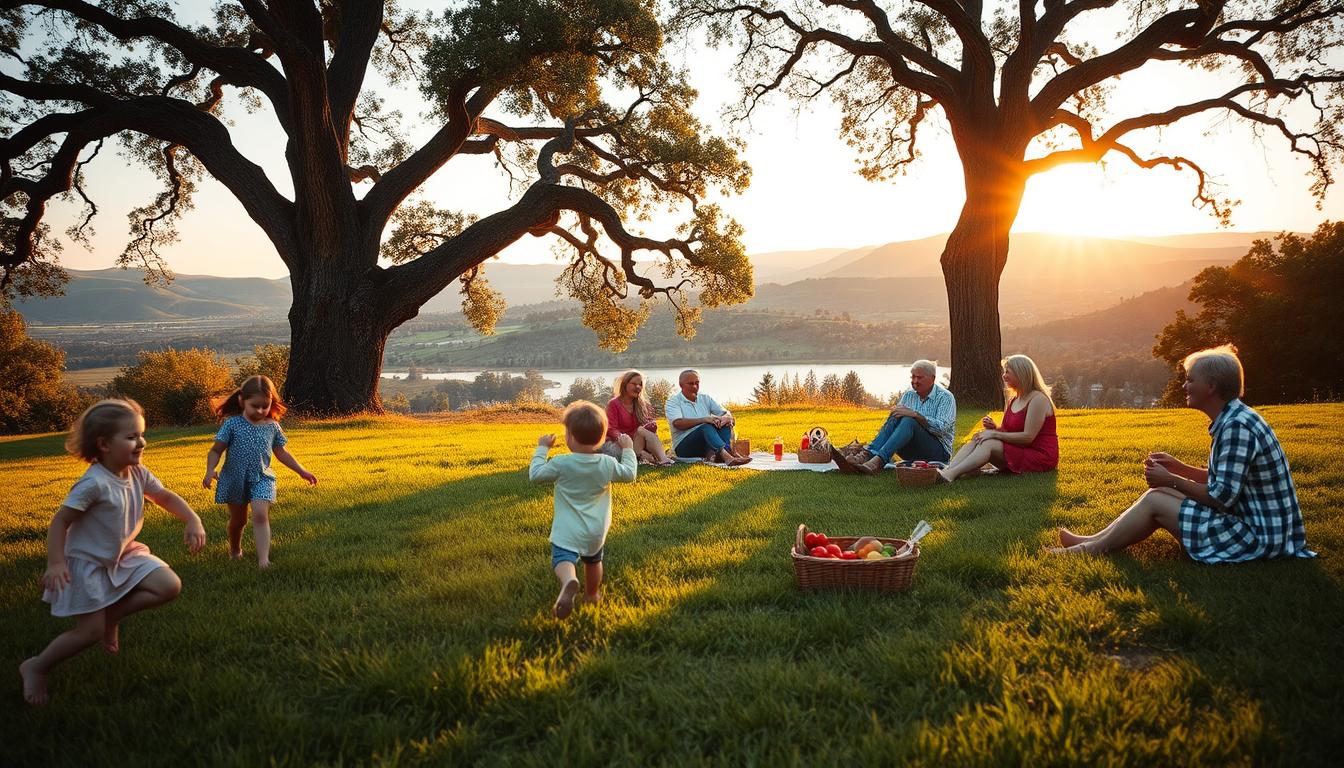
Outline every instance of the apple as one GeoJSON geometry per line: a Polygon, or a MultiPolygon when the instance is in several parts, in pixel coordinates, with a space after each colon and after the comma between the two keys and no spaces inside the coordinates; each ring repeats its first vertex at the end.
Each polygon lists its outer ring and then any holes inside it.
{"type": "Polygon", "coordinates": [[[808,531],[804,537],[804,543],[809,549],[818,545],[818,534],[808,531]]]}
{"type": "Polygon", "coordinates": [[[831,544],[829,543],[824,545],[825,549],[829,552],[831,557],[838,558],[842,556],[842,549],[836,544],[831,544]]]}
{"type": "Polygon", "coordinates": [[[810,556],[825,558],[831,556],[825,547],[821,546],[815,546],[810,551],[810,556]]]}

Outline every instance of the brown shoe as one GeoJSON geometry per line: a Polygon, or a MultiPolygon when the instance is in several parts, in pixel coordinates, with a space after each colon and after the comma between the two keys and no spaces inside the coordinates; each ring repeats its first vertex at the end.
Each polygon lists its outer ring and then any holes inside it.
{"type": "Polygon", "coordinates": [[[832,459],[836,464],[841,474],[862,474],[861,470],[837,449],[832,445],[830,449],[832,459]]]}
{"type": "Polygon", "coordinates": [[[884,468],[886,462],[879,456],[875,456],[870,459],[862,463],[857,464],[856,468],[862,473],[872,475],[880,473],[884,468]]]}

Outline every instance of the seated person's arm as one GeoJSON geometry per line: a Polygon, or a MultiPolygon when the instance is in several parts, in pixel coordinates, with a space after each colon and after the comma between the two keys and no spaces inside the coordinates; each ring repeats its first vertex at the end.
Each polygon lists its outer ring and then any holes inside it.
{"type": "Polygon", "coordinates": [[[1011,444],[1024,446],[1032,443],[1043,425],[1045,418],[1049,415],[1050,407],[1048,399],[1042,395],[1037,395],[1028,403],[1026,418],[1022,432],[1005,432],[999,431],[996,436],[1003,442],[1011,444]]]}

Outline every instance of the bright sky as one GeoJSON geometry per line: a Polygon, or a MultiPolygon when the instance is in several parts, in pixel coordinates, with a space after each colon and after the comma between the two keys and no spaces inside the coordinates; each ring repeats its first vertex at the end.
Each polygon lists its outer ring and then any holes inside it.
{"type": "MultiPolygon", "coordinates": [[[[748,253],[858,246],[926,237],[951,230],[963,199],[960,165],[945,126],[928,124],[921,134],[923,157],[906,176],[884,183],[868,183],[856,174],[855,154],[837,135],[838,114],[826,101],[800,113],[782,97],[758,110],[751,127],[739,126],[754,177],[746,194],[722,201],[728,212],[744,225],[748,253]]],[[[1111,154],[1108,164],[1064,166],[1032,180],[1014,230],[1120,237],[1213,231],[1217,221],[1189,205],[1195,188],[1193,174],[1166,170],[1144,171],[1111,154]]],[[[1133,143],[1140,150],[1165,147],[1201,163],[1239,204],[1234,213],[1232,229],[1243,231],[1284,230],[1311,231],[1324,219],[1344,219],[1344,194],[1334,188],[1320,211],[1308,193],[1307,162],[1292,155],[1280,135],[1267,135],[1258,143],[1248,126],[1218,116],[1195,120],[1133,143]]],[[[222,185],[207,180],[181,226],[182,240],[166,251],[170,267],[178,273],[279,277],[286,271],[267,240],[222,185]]],[[[126,211],[149,200],[157,190],[151,176],[106,150],[90,168],[90,190],[101,206],[92,253],[70,244],[62,255],[62,264],[78,270],[110,267],[127,240],[126,211]]],[[[425,188],[427,196],[443,206],[488,214],[509,204],[508,184],[488,157],[463,157],[450,162],[425,188]]],[[[1124,78],[1111,100],[1119,115],[1130,116],[1209,95],[1210,76],[1171,65],[1151,65],[1124,78]]],[[[673,57],[691,69],[691,82],[702,90],[697,112],[717,131],[725,130],[719,116],[723,105],[736,98],[731,54],[694,45],[673,57]]],[[[282,158],[283,135],[268,113],[248,115],[235,108],[235,145],[266,169],[282,193],[290,194],[282,158]]],[[[417,127],[411,137],[427,138],[435,127],[417,119],[423,108],[419,95],[409,91],[389,100],[417,127]]],[[[505,261],[553,261],[547,243],[528,237],[502,254],[505,261]]],[[[55,204],[49,219],[55,232],[62,231],[74,215],[75,206],[55,204]]],[[[646,224],[646,233],[655,237],[673,236],[676,218],[646,224]]],[[[1115,47],[1108,37],[1096,39],[1102,51],[1115,47]]]]}

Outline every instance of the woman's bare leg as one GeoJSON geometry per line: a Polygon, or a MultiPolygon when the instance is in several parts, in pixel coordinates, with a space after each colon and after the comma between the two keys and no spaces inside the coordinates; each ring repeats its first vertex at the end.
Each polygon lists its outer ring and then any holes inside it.
{"type": "Polygon", "coordinates": [[[638,441],[642,441],[644,446],[644,450],[651,454],[656,462],[660,464],[668,463],[669,458],[660,438],[655,434],[648,431],[641,427],[637,431],[636,435],[637,445],[638,441]]]}
{"type": "MultiPolygon", "coordinates": [[[[1090,535],[1082,535],[1076,534],[1066,528],[1060,527],[1057,531],[1061,545],[1068,547],[1090,541],[1094,541],[1110,532],[1119,521],[1121,516],[1118,516],[1102,530],[1090,535]]],[[[1184,500],[1186,496],[1175,489],[1167,488],[1156,488],[1148,491],[1167,494],[1180,501],[1184,500]]]]}
{"type": "Polygon", "coordinates": [[[996,439],[986,439],[971,447],[968,452],[964,447],[947,467],[939,472],[947,482],[952,482],[958,477],[982,466],[986,463],[993,463],[997,466],[1002,466],[1004,457],[1002,442],[996,439]]]}
{"type": "Polygon", "coordinates": [[[1059,549],[1049,550],[1053,553],[1081,553],[1108,554],[1123,549],[1148,538],[1159,529],[1167,530],[1180,542],[1179,519],[1181,500],[1177,496],[1159,489],[1149,489],[1129,508],[1120,514],[1112,524],[1089,540],[1059,549]]]}

